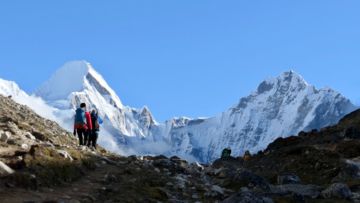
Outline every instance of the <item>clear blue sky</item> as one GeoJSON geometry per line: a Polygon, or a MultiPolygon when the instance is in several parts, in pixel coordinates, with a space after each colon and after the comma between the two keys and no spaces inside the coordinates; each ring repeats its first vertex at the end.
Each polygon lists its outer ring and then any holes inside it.
{"type": "Polygon", "coordinates": [[[329,86],[341,92],[355,103],[359,105],[360,69],[360,0],[306,0],[302,1],[234,0],[219,1],[205,0],[137,0],[121,1],[115,0],[97,1],[93,0],[29,1],[12,0],[0,2],[0,78],[14,80],[26,91],[31,92],[50,76],[57,68],[67,61],[77,59],[84,59],[92,63],[116,91],[125,104],[134,107],[148,106],[159,121],[176,116],[184,115],[192,117],[214,115],[225,110],[256,88],[259,82],[270,76],[275,76],[286,70],[292,69],[303,75],[308,82],[319,87],[329,86]]]}

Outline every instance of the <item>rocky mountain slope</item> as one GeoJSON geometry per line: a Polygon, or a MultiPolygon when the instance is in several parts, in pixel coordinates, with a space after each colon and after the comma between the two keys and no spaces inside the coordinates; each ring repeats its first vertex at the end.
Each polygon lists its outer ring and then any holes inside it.
{"type": "Polygon", "coordinates": [[[84,147],[78,147],[76,138],[70,133],[63,129],[56,123],[41,117],[25,106],[15,103],[12,99],[0,96],[0,196],[2,202],[139,202],[150,202],[169,201],[176,202],[180,200],[192,199],[192,195],[195,195],[193,187],[200,185],[203,191],[194,199],[204,198],[200,194],[212,188],[203,184],[199,176],[191,182],[192,188],[188,185],[190,178],[189,172],[193,173],[202,171],[202,166],[195,164],[191,165],[186,162],[175,157],[171,160],[165,157],[123,157],[112,154],[101,148],[94,152],[84,147]]]}
{"type": "Polygon", "coordinates": [[[77,147],[76,140],[73,135],[64,130],[57,124],[41,117],[25,106],[17,104],[11,99],[0,96],[0,196],[3,202],[226,202],[321,202],[360,202],[360,111],[356,111],[343,118],[337,125],[286,138],[279,138],[266,149],[253,156],[235,157],[220,159],[209,165],[191,164],[177,157],[168,158],[164,156],[138,156],[124,157],[112,154],[100,148],[96,152],[85,148],[77,147]]]}
{"type": "Polygon", "coordinates": [[[214,174],[209,174],[212,178],[213,184],[238,192],[228,198],[223,202],[360,202],[360,109],[346,116],[336,125],[327,127],[309,132],[302,132],[297,136],[293,136],[285,138],[279,138],[268,146],[265,150],[253,155],[248,155],[241,157],[232,157],[225,159],[216,160],[210,167],[215,169],[214,174]]]}

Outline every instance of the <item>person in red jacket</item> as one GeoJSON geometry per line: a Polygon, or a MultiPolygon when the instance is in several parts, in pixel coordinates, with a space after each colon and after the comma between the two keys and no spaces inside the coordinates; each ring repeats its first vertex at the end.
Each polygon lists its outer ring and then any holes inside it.
{"type": "Polygon", "coordinates": [[[74,135],[78,134],[79,140],[79,145],[88,145],[89,139],[90,134],[92,130],[92,124],[91,117],[90,113],[86,111],[86,105],[85,103],[81,103],[79,108],[76,111],[74,122],[74,135]]]}

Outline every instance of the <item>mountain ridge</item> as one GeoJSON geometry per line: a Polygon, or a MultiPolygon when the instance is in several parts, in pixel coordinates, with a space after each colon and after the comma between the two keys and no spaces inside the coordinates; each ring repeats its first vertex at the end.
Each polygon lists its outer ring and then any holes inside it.
{"type": "Polygon", "coordinates": [[[130,154],[162,153],[168,155],[177,155],[204,162],[209,162],[219,157],[222,149],[228,147],[233,148],[236,155],[240,155],[246,151],[256,152],[263,149],[278,137],[284,137],[292,135],[304,130],[318,129],[328,125],[334,124],[344,115],[355,109],[353,103],[337,92],[328,88],[317,89],[306,82],[304,78],[294,71],[287,71],[278,76],[264,80],[249,96],[241,98],[238,103],[214,117],[193,119],[184,117],[172,118],[162,123],[158,123],[147,106],[137,109],[123,105],[119,97],[102,76],[87,61],[75,61],[67,63],[59,69],[34,94],[44,99],[51,107],[56,109],[56,116],[62,119],[63,126],[70,130],[73,111],[82,101],[89,105],[89,109],[96,108],[104,119],[103,132],[104,136],[100,139],[100,143],[112,146],[114,151],[130,154]],[[61,88],[63,82],[72,79],[81,81],[75,84],[69,83],[68,87],[58,93],[52,93],[61,88]],[[160,148],[156,150],[152,152],[151,148],[160,148]],[[72,70],[77,74],[71,75],[72,70]]]}

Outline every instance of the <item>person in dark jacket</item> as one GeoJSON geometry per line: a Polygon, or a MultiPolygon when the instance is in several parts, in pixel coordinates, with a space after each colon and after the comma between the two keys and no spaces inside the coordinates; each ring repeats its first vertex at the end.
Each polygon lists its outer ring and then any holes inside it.
{"type": "Polygon", "coordinates": [[[223,149],[221,157],[223,159],[230,158],[231,156],[231,152],[232,152],[230,147],[223,149]]]}
{"type": "Polygon", "coordinates": [[[74,131],[73,133],[75,136],[77,132],[77,134],[79,139],[79,145],[87,145],[89,138],[89,134],[91,133],[92,129],[92,125],[90,113],[86,111],[86,105],[85,103],[81,103],[79,108],[76,111],[74,122],[74,131]]]}
{"type": "Polygon", "coordinates": [[[102,121],[98,114],[97,110],[93,109],[91,113],[91,119],[93,126],[93,128],[91,132],[90,139],[88,144],[89,148],[91,146],[95,148],[93,149],[96,149],[97,141],[99,134],[100,129],[100,125],[102,122],[102,121]]]}

